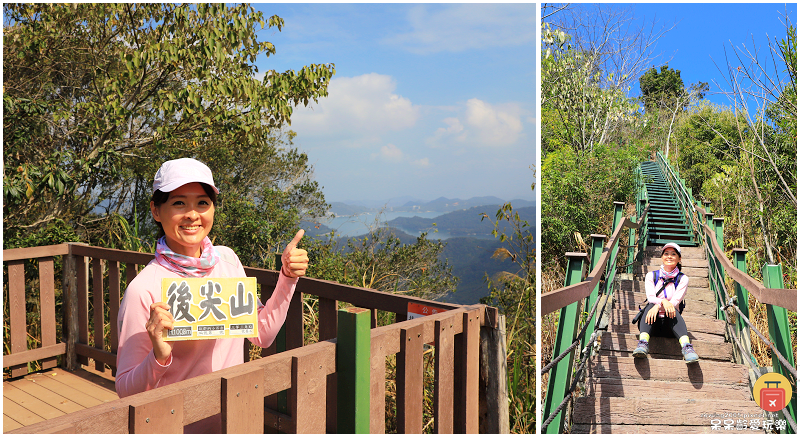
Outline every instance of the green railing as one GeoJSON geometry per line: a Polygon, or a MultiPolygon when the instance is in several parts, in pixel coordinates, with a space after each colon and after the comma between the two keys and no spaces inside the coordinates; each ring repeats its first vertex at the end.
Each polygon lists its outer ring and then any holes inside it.
{"type": "Polygon", "coordinates": [[[729,336],[737,346],[734,350],[734,358],[738,363],[751,365],[757,378],[762,373],[752,354],[750,330],[772,349],[772,371],[781,374],[794,383],[793,398],[782,414],[792,429],[785,428],[785,432],[796,432],[797,375],[787,310],[797,312],[797,289],[784,289],[782,266],[765,264],[762,268],[762,283],[747,275],[746,255],[749,250],[742,248],[732,248],[733,262],[729,260],[724,250],[723,231],[724,217],[714,217],[709,202],[702,203],[693,197],[691,189],[685,187],[685,181],[659,152],[657,162],[690,220],[696,240],[702,241],[709,264],[709,285],[715,296],[717,307],[717,318],[725,320],[729,336]],[[765,305],[768,316],[769,339],[750,323],[749,294],[765,305]],[[726,284],[726,277],[733,281],[733,290],[729,290],[726,284]]]}
{"type": "Polygon", "coordinates": [[[624,203],[614,202],[613,234],[605,245],[606,235],[592,234],[591,254],[588,258],[586,253],[570,252],[566,254],[568,261],[564,287],[541,295],[541,315],[559,311],[558,329],[551,362],[540,371],[542,375],[549,373],[548,390],[543,404],[544,412],[541,433],[563,433],[565,426],[564,409],[573,395],[577,384],[592,352],[591,346],[596,338],[600,319],[608,302],[612,301],[613,288],[618,268],[630,269],[635,257],[641,257],[641,242],[647,242],[640,231],[646,230],[645,220],[648,209],[645,192],[644,204],[637,201],[638,223],[636,217],[622,219],[624,203]],[[626,228],[631,230],[626,254],[628,262],[625,266],[617,266],[617,259],[620,248],[619,240],[626,228]],[[579,367],[573,372],[576,348],[582,352],[579,367]],[[591,271],[584,276],[587,260],[591,265],[591,271]],[[579,323],[585,314],[584,326],[579,330],[579,323]],[[580,306],[580,300],[584,300],[582,312],[580,306]],[[634,232],[640,230],[637,239],[634,232]]]}

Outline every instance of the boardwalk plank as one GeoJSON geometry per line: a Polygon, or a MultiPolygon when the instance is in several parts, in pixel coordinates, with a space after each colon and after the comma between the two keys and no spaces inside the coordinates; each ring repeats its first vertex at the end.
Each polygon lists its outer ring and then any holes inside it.
{"type": "Polygon", "coordinates": [[[5,433],[18,428],[21,428],[23,425],[4,414],[3,417],[3,432],[5,433]]]}
{"type": "Polygon", "coordinates": [[[743,384],[749,382],[748,368],[742,365],[726,362],[702,361],[689,365],[680,360],[660,359],[636,359],[632,357],[600,356],[593,358],[594,363],[590,370],[590,376],[594,378],[606,378],[613,377],[627,379],[674,381],[679,382],[691,382],[699,387],[706,383],[713,384],[743,384]]]}
{"type": "MultiPolygon", "coordinates": [[[[693,332],[701,332],[718,335],[725,335],[725,321],[697,315],[687,311],[687,315],[683,316],[690,334],[693,332]]],[[[638,329],[631,324],[630,322],[637,312],[632,310],[624,309],[611,309],[610,326],[611,330],[617,332],[630,332],[638,334],[638,329]],[[633,327],[633,331],[629,330],[633,327]]]]}
{"type": "Polygon", "coordinates": [[[70,413],[84,409],[84,407],[71,400],[64,397],[40,385],[33,381],[26,379],[20,379],[20,380],[4,382],[4,390],[8,387],[18,389],[51,405],[64,413],[70,413]]]}
{"type": "Polygon", "coordinates": [[[680,399],[713,399],[736,400],[751,400],[749,385],[744,383],[727,385],[706,383],[700,385],[684,382],[650,380],[622,379],[610,377],[608,378],[596,378],[587,383],[587,396],[594,397],[640,397],[651,398],[655,392],[660,397],[680,399]]]}
{"type": "Polygon", "coordinates": [[[13,401],[4,398],[3,409],[3,413],[15,421],[25,426],[44,421],[45,419],[13,401]]]}
{"type": "Polygon", "coordinates": [[[35,413],[44,419],[49,419],[66,414],[64,412],[47,403],[43,400],[10,385],[4,384],[3,387],[3,394],[4,402],[11,401],[26,409],[37,412],[35,413]]]}
{"type": "Polygon", "coordinates": [[[631,425],[609,424],[574,424],[572,430],[572,434],[670,434],[674,435],[689,434],[701,434],[718,433],[750,434],[758,432],[749,430],[712,430],[710,425],[700,426],[681,426],[659,425],[631,425]]]}
{"type": "Polygon", "coordinates": [[[82,406],[84,408],[88,408],[103,403],[102,401],[92,396],[88,395],[82,391],[40,374],[24,378],[27,380],[37,384],[44,388],[53,392],[65,398],[70,399],[82,406]]]}
{"type": "Polygon", "coordinates": [[[86,380],[68,372],[53,372],[51,373],[47,373],[43,376],[64,385],[72,387],[81,384],[85,386],[81,389],[84,394],[92,397],[102,402],[108,402],[119,398],[115,391],[113,391],[99,385],[88,383],[86,380]]]}
{"type": "MultiPolygon", "coordinates": [[[[692,344],[701,360],[712,360],[729,361],[732,351],[731,343],[710,342],[702,340],[693,341],[692,344]]],[[[601,349],[626,353],[632,352],[637,347],[638,341],[637,335],[631,334],[616,333],[612,332],[603,335],[601,343],[601,349]]],[[[682,359],[682,354],[680,345],[677,339],[673,338],[655,337],[651,337],[649,343],[649,347],[651,355],[658,354],[682,359]]]]}
{"type": "Polygon", "coordinates": [[[690,399],[660,398],[633,398],[610,397],[606,398],[580,398],[576,401],[573,419],[575,423],[612,423],[612,415],[614,424],[651,425],[673,425],[710,426],[711,414],[730,415],[727,417],[763,417],[763,412],[752,400],[718,400],[712,403],[690,399]]]}

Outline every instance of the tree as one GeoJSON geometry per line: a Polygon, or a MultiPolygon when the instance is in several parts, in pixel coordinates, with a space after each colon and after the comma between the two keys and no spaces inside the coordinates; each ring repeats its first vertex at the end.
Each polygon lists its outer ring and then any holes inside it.
{"type": "Polygon", "coordinates": [[[535,346],[536,316],[534,291],[535,285],[535,264],[536,259],[535,242],[530,224],[519,216],[510,203],[506,203],[499,208],[493,221],[486,213],[482,214],[481,220],[488,219],[494,226],[493,235],[506,243],[506,247],[497,248],[492,258],[511,261],[511,271],[503,271],[490,278],[486,277],[489,295],[481,299],[481,303],[495,306],[506,316],[507,348],[510,373],[509,378],[510,416],[511,430],[515,433],[533,433],[535,421],[535,346]],[[510,224],[510,231],[497,231],[503,227],[503,222],[510,224]]]}
{"type": "Polygon", "coordinates": [[[248,5],[199,4],[195,5],[153,4],[5,4],[4,9],[4,230],[13,234],[31,231],[59,218],[88,237],[112,215],[97,213],[99,206],[107,211],[120,210],[142,187],[135,182],[151,178],[154,163],[179,151],[193,157],[210,148],[234,154],[230,159],[245,161],[246,153],[269,145],[269,132],[289,123],[293,107],[326,96],[328,83],[334,72],[334,64],[313,64],[295,72],[267,71],[262,81],[255,78],[256,68],[253,64],[258,54],[275,55],[275,46],[259,40],[255,26],[282,28],[284,21],[276,15],[268,19],[248,5]],[[245,154],[231,148],[235,143],[245,154]]]}
{"type": "Polygon", "coordinates": [[[645,107],[646,112],[652,112],[663,106],[667,102],[672,101],[683,96],[685,93],[683,80],[680,75],[680,70],[669,68],[668,63],[660,67],[660,74],[654,66],[639,78],[641,94],[641,99],[645,107]]]}
{"type": "MultiPolygon", "coordinates": [[[[633,80],[641,74],[654,58],[655,44],[670,28],[656,29],[655,24],[639,26],[631,23],[634,19],[631,10],[598,5],[574,7],[562,7],[553,12],[551,6],[542,5],[542,16],[550,20],[542,23],[542,111],[553,110],[563,128],[554,130],[563,134],[563,142],[569,142],[578,151],[591,150],[596,146],[607,144],[616,130],[634,120],[637,107],[626,96],[633,80]]],[[[550,150],[544,150],[543,157],[550,150]]]]}
{"type": "Polygon", "coordinates": [[[692,101],[702,100],[709,89],[708,84],[704,82],[700,82],[691,85],[688,89],[684,87],[684,83],[680,76],[680,70],[674,70],[663,64],[660,73],[653,67],[640,77],[641,100],[644,105],[647,114],[654,115],[656,119],[661,119],[663,114],[667,115],[670,119],[665,142],[665,156],[669,158],[670,142],[676,118],[679,112],[684,111],[692,101]]]}

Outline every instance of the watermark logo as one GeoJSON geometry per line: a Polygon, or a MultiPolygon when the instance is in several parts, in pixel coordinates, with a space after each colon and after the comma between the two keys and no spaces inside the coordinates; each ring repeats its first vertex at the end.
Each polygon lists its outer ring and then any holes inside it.
{"type": "Polygon", "coordinates": [[[775,412],[779,411],[786,407],[791,400],[792,396],[792,389],[790,383],[787,378],[778,373],[771,372],[763,375],[757,380],[753,388],[753,397],[760,408],[766,411],[775,412]]]}

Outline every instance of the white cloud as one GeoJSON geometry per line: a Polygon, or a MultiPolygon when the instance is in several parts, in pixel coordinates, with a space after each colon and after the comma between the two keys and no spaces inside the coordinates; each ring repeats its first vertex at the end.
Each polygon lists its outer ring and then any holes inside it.
{"type": "Polygon", "coordinates": [[[359,76],[336,78],[332,79],[328,89],[329,95],[308,108],[301,107],[296,108],[292,116],[292,128],[310,135],[330,135],[345,134],[358,143],[358,137],[379,135],[387,131],[403,130],[414,126],[419,118],[419,108],[412,104],[410,100],[395,93],[396,84],[392,77],[375,73],[371,73],[359,76]]]}
{"type": "MultiPolygon", "coordinates": [[[[476,98],[467,101],[465,105],[457,111],[460,117],[447,117],[441,121],[448,127],[441,127],[425,140],[427,145],[436,148],[443,148],[457,143],[479,147],[488,146],[507,146],[515,144],[523,136],[522,112],[518,104],[511,103],[499,105],[492,105],[476,98]],[[465,120],[462,124],[461,118],[465,120]]],[[[527,117],[528,122],[533,118],[527,117]]]]}
{"type": "Polygon", "coordinates": [[[424,168],[430,167],[430,163],[428,158],[426,157],[412,162],[413,165],[424,168]]]}
{"type": "Polygon", "coordinates": [[[404,156],[403,152],[393,144],[388,144],[382,147],[381,146],[380,155],[383,159],[390,161],[398,162],[403,160],[404,156]]]}
{"type": "Polygon", "coordinates": [[[433,136],[426,139],[426,144],[435,148],[441,147],[446,140],[455,136],[457,141],[462,141],[465,139],[465,135],[459,135],[464,131],[464,127],[457,117],[446,117],[443,121],[447,126],[446,128],[442,127],[438,128],[434,133],[433,136]]]}
{"type": "Polygon", "coordinates": [[[385,38],[384,42],[401,47],[413,53],[426,54],[445,52],[460,52],[469,50],[511,46],[530,45],[533,56],[536,29],[538,25],[535,21],[536,5],[531,4],[470,4],[448,5],[417,5],[411,8],[408,14],[409,31],[385,38]]]}
{"type": "Polygon", "coordinates": [[[468,100],[467,104],[466,115],[467,123],[473,128],[479,139],[484,145],[497,146],[509,145],[515,143],[518,139],[522,131],[522,124],[516,105],[501,109],[475,98],[468,100]]]}

